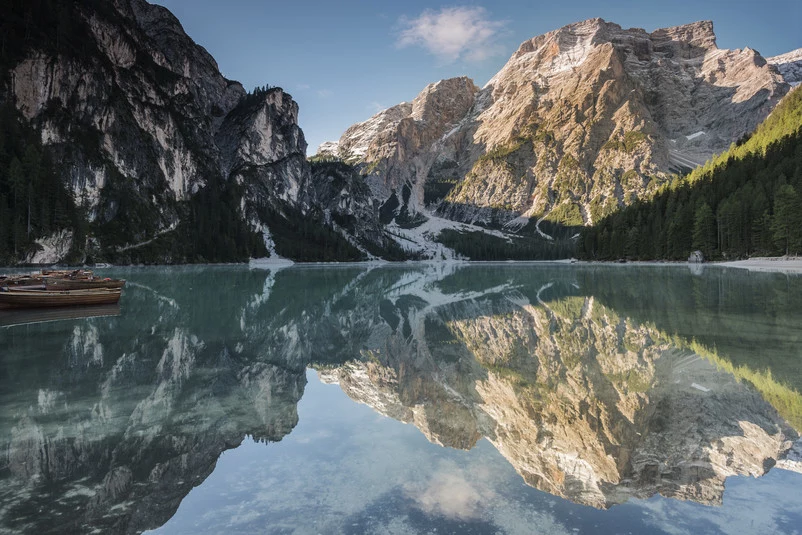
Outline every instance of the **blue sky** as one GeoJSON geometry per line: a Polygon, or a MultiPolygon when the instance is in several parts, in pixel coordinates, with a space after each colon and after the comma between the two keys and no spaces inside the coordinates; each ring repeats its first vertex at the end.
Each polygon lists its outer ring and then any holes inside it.
{"type": "Polygon", "coordinates": [[[500,69],[522,41],[570,23],[598,16],[627,27],[653,29],[703,20],[713,20],[720,48],[742,48],[748,45],[768,57],[802,47],[802,3],[798,0],[755,1],[673,0],[668,2],[568,0],[497,0],[493,2],[440,3],[429,1],[384,2],[363,0],[319,1],[211,0],[156,0],[177,15],[188,34],[214,56],[225,76],[240,81],[248,90],[258,85],[281,86],[299,102],[301,124],[313,155],[321,141],[336,140],[349,125],[366,119],[379,109],[412,99],[428,83],[454,76],[469,75],[480,87],[500,69]]]}

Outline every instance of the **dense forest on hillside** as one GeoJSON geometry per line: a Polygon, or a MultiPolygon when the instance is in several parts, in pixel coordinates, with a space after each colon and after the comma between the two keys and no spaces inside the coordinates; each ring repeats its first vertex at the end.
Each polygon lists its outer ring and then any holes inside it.
{"type": "Polygon", "coordinates": [[[650,200],[639,202],[609,216],[583,231],[578,254],[584,258],[606,260],[621,258],[640,259],[684,259],[694,250],[701,250],[707,258],[736,258],[759,255],[802,254],[802,90],[798,88],[787,96],[751,136],[683,178],[677,178],[665,186],[650,200]]]}
{"type": "Polygon", "coordinates": [[[570,240],[563,240],[549,241],[541,237],[528,235],[508,235],[506,239],[478,231],[470,232],[462,232],[450,229],[446,229],[441,231],[437,238],[439,242],[452,249],[459,254],[472,260],[487,261],[517,260],[521,261],[532,260],[554,260],[572,257],[575,249],[574,243],[570,240]]]}
{"type": "Polygon", "coordinates": [[[203,188],[188,200],[174,203],[181,220],[173,226],[160,232],[154,225],[158,218],[156,211],[131,184],[121,180],[112,181],[104,186],[101,194],[112,200],[118,211],[124,211],[125,218],[118,217],[96,220],[88,225],[94,235],[99,238],[98,246],[88,248],[85,253],[85,262],[139,263],[150,264],[158,263],[169,264],[186,262],[195,263],[212,263],[246,261],[250,258],[267,256],[267,251],[261,234],[253,230],[242,218],[239,212],[239,200],[241,196],[241,186],[232,181],[225,181],[218,175],[210,174],[203,188]],[[131,237],[142,235],[142,242],[132,243],[131,237]],[[139,232],[134,232],[128,225],[133,225],[139,232]]]}
{"type": "Polygon", "coordinates": [[[11,104],[0,105],[0,263],[8,263],[14,258],[24,257],[36,239],[63,228],[75,229],[80,233],[83,228],[78,222],[79,218],[71,193],[63,184],[55,172],[53,163],[48,152],[42,145],[37,133],[23,122],[20,115],[11,104]]]}

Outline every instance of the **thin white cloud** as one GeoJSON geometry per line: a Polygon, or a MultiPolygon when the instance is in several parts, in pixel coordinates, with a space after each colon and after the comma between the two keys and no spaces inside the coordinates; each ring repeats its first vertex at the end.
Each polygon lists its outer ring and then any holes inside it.
{"type": "Polygon", "coordinates": [[[302,84],[298,84],[297,87],[299,90],[303,90],[305,91],[311,89],[311,87],[309,84],[301,83],[302,84]]]}
{"type": "Polygon", "coordinates": [[[317,91],[317,95],[322,98],[327,98],[332,97],[333,93],[331,90],[327,89],[321,89],[317,91]]]}
{"type": "Polygon", "coordinates": [[[378,113],[386,109],[387,107],[380,103],[376,101],[372,101],[366,106],[368,110],[374,113],[378,113]]]}
{"type": "Polygon", "coordinates": [[[427,9],[416,18],[410,19],[405,17],[400,20],[401,30],[397,43],[398,47],[419,46],[442,60],[452,62],[459,60],[478,61],[503,53],[503,49],[496,41],[506,25],[505,21],[491,21],[488,12],[482,7],[465,7],[447,7],[436,11],[427,9]]]}

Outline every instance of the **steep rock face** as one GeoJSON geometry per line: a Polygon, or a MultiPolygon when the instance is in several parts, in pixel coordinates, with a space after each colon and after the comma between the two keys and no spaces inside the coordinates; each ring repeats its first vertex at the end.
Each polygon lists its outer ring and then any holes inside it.
{"type": "Polygon", "coordinates": [[[381,257],[396,260],[404,259],[404,251],[397,250],[392,239],[378,226],[379,216],[379,206],[364,179],[352,166],[339,162],[317,162],[312,165],[311,186],[309,192],[309,202],[322,212],[322,222],[340,232],[353,245],[369,256],[381,257]]]}
{"type": "MultiPolygon", "coordinates": [[[[472,100],[455,98],[446,122],[451,128],[433,129],[428,137],[403,129],[404,122],[387,120],[409,106],[389,110],[347,130],[338,143],[337,153],[363,161],[371,182],[395,191],[404,183],[415,193],[408,204],[415,210],[425,204],[449,219],[501,226],[518,217],[547,218],[566,224],[588,224],[619,206],[649,194],[672,171],[694,167],[752,129],[764,118],[790,87],[760,55],[752,50],[718,50],[710,21],[647,32],[640,29],[625,29],[599,19],[576,23],[524,42],[503,68],[472,100]],[[360,147],[351,154],[344,147],[360,147]]],[[[431,85],[415,101],[433,93],[431,85]]]]}
{"type": "Polygon", "coordinates": [[[772,57],[767,59],[768,63],[775,66],[787,83],[793,86],[799,85],[802,81],[802,49],[798,49],[787,53],[772,57]]]}
{"type": "Polygon", "coordinates": [[[469,78],[461,77],[441,81],[428,86],[410,103],[403,103],[383,111],[365,122],[351,127],[344,134],[338,144],[337,151],[346,160],[369,163],[369,182],[375,195],[383,200],[393,193],[415,208],[422,200],[424,179],[436,156],[431,150],[432,144],[454,128],[474,104],[475,96],[479,90],[469,78]],[[410,197],[409,189],[415,189],[415,194],[410,197]],[[404,194],[401,190],[406,186],[408,191],[404,194]]]}
{"type": "Polygon", "coordinates": [[[268,214],[291,212],[305,214],[316,209],[317,196],[306,156],[306,141],[297,123],[298,105],[280,88],[262,88],[248,94],[239,83],[223,78],[214,59],[186,35],[177,19],[166,9],[140,0],[117,0],[69,7],[72,37],[82,48],[77,51],[58,44],[44,48],[30,42],[10,64],[5,95],[0,100],[10,100],[39,133],[59,163],[59,173],[87,214],[92,232],[87,245],[94,259],[111,258],[116,261],[149,259],[144,248],[159,238],[171,252],[159,259],[173,262],[209,255],[180,243],[193,240],[188,235],[215,219],[210,227],[228,230],[240,247],[230,261],[261,251],[241,248],[245,232],[265,232],[268,214]],[[223,212],[211,205],[225,204],[223,212]]]}
{"type": "Polygon", "coordinates": [[[311,208],[313,199],[310,181],[311,173],[306,158],[306,141],[297,123],[299,107],[289,95],[277,88],[267,90],[264,95],[244,98],[223,120],[215,136],[215,141],[221,149],[221,164],[224,174],[236,184],[243,186],[242,203],[246,217],[258,228],[263,219],[260,213],[266,209],[280,210],[282,206],[291,206],[305,212],[311,208]]]}
{"type": "MultiPolygon", "coordinates": [[[[164,199],[180,200],[202,187],[208,174],[220,174],[214,161],[220,152],[210,135],[223,117],[247,94],[240,84],[224,79],[212,58],[185,35],[178,21],[163,8],[139,0],[115,3],[116,9],[100,13],[84,7],[79,16],[85,21],[89,52],[82,58],[33,52],[13,69],[9,88],[18,108],[42,130],[43,139],[70,163],[69,183],[78,199],[87,197],[92,214],[109,211],[100,198],[102,187],[117,176],[131,184],[140,196],[157,187],[164,199]]],[[[176,215],[166,209],[161,215],[166,223],[176,215]]]]}

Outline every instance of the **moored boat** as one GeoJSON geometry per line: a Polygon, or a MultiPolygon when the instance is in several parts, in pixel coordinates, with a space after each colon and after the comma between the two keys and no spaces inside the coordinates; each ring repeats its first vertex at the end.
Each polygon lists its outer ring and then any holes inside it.
{"type": "Polygon", "coordinates": [[[96,277],[91,270],[42,270],[41,272],[15,275],[0,275],[0,287],[42,287],[39,289],[58,290],[71,290],[101,288],[122,288],[125,284],[125,280],[96,277]]]}
{"type": "Polygon", "coordinates": [[[93,272],[90,270],[84,270],[80,269],[72,270],[46,270],[42,269],[40,275],[46,277],[89,277],[93,276],[93,272]]]}
{"type": "Polygon", "coordinates": [[[0,288],[0,308],[32,308],[78,306],[115,304],[119,301],[121,294],[121,289],[100,288],[79,290],[58,290],[54,291],[35,289],[6,288],[0,288]]]}
{"type": "Polygon", "coordinates": [[[12,276],[4,276],[0,277],[0,287],[37,286],[43,286],[44,281],[43,277],[35,275],[14,275],[12,276]]]}
{"type": "Polygon", "coordinates": [[[126,281],[121,279],[99,278],[94,277],[92,278],[82,278],[78,279],[68,278],[44,278],[44,284],[48,290],[73,290],[103,288],[117,289],[125,287],[126,281]]]}

